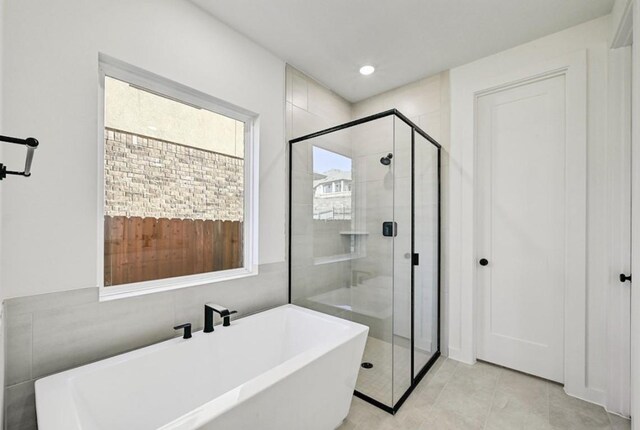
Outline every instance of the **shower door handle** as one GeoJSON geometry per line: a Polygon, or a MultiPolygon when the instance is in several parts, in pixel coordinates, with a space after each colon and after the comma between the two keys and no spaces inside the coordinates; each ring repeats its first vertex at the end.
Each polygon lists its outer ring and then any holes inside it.
{"type": "Polygon", "coordinates": [[[396,237],[397,235],[397,223],[392,221],[384,221],[382,227],[382,232],[383,236],[388,237],[396,237]]]}

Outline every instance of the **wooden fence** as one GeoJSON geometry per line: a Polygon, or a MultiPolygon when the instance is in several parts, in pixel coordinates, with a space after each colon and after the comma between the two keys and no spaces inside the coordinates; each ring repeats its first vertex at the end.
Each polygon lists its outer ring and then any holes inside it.
{"type": "Polygon", "coordinates": [[[241,267],[243,263],[242,237],[243,231],[242,222],[236,221],[163,219],[134,217],[106,217],[104,226],[105,236],[104,274],[105,286],[115,285],[231,269],[241,267]]]}

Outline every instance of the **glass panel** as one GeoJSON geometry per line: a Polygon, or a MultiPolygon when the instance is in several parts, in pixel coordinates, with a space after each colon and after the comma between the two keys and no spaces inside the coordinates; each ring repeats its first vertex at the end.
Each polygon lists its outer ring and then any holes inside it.
{"type": "Polygon", "coordinates": [[[414,249],[419,255],[419,265],[414,267],[414,337],[414,374],[418,373],[435,353],[438,346],[438,267],[439,263],[438,250],[438,149],[423,137],[416,133],[415,138],[415,163],[414,168],[415,180],[414,184],[415,240],[414,249]]]}
{"type": "Polygon", "coordinates": [[[410,387],[413,378],[437,351],[438,333],[438,170],[437,148],[417,133],[413,144],[413,130],[399,118],[390,116],[292,145],[291,284],[291,299],[293,303],[367,325],[370,329],[363,360],[372,366],[361,367],[356,387],[358,391],[388,406],[394,406],[410,387]],[[412,249],[420,255],[419,266],[413,266],[412,249]],[[412,155],[416,161],[412,170],[412,155]],[[412,297],[414,305],[412,322],[412,297]],[[412,291],[412,268],[414,287],[412,291]]]}
{"type": "Polygon", "coordinates": [[[242,268],[244,264],[244,168],[245,124],[232,118],[152,92],[111,77],[105,77],[104,186],[104,287],[242,268]]]}
{"type": "Polygon", "coordinates": [[[393,405],[393,355],[392,351],[393,315],[393,237],[383,236],[383,223],[393,221],[394,163],[384,164],[380,160],[393,152],[393,118],[391,116],[316,138],[296,143],[292,145],[291,286],[291,298],[293,303],[364,324],[370,328],[363,361],[373,364],[372,368],[361,368],[356,388],[360,392],[389,406],[393,405]]]}
{"type": "Polygon", "coordinates": [[[412,236],[411,231],[411,192],[412,186],[411,182],[412,174],[411,164],[412,128],[395,116],[394,139],[394,154],[393,161],[395,172],[394,191],[394,219],[397,224],[397,234],[394,240],[394,279],[393,357],[394,393],[393,400],[395,405],[410,387],[412,379],[411,368],[411,251],[412,236]]]}

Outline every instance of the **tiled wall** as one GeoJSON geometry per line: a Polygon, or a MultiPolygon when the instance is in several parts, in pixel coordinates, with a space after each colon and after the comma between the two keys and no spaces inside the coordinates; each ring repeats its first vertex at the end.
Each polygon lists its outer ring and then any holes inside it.
{"type": "Polygon", "coordinates": [[[441,171],[440,179],[441,199],[441,232],[440,277],[440,328],[441,352],[446,355],[448,348],[447,344],[448,334],[448,316],[446,312],[448,308],[448,264],[446,260],[449,246],[448,228],[449,195],[448,191],[450,134],[450,95],[449,72],[445,71],[436,75],[428,77],[353,104],[353,119],[358,118],[393,108],[397,109],[408,117],[422,129],[439,142],[442,146],[440,167],[441,171]]]}
{"type": "Polygon", "coordinates": [[[177,323],[192,322],[194,332],[203,328],[203,305],[208,302],[218,303],[239,311],[238,318],[286,302],[286,267],[284,262],[259,266],[260,275],[214,284],[103,302],[98,301],[98,288],[91,288],[5,300],[6,322],[5,428],[11,430],[36,429],[34,382],[39,378],[181,335],[172,329],[177,323]]]}
{"type": "Polygon", "coordinates": [[[349,102],[321,85],[311,78],[287,64],[286,73],[286,113],[287,139],[298,137],[339,124],[350,121],[352,117],[352,107],[349,102]]]}
{"type": "MultiPolygon", "coordinates": [[[[293,217],[298,223],[292,235],[292,245],[296,254],[292,261],[292,285],[297,286],[292,296],[294,300],[298,297],[310,297],[343,286],[344,280],[349,278],[351,261],[317,265],[313,263],[314,256],[330,254],[332,243],[321,239],[339,234],[339,230],[345,230],[343,222],[326,224],[320,230],[314,223],[312,214],[313,210],[313,172],[310,163],[312,146],[302,143],[295,146],[294,156],[293,207],[293,217]],[[333,234],[326,229],[334,228],[333,234]],[[319,249],[326,244],[325,249],[319,249]]],[[[286,132],[287,140],[350,121],[352,117],[351,104],[293,67],[287,65],[286,72],[286,132]]],[[[350,149],[349,140],[334,133],[331,149],[339,149],[343,154],[350,149]]],[[[324,222],[319,220],[316,224],[324,222]]]]}
{"type": "MultiPolygon", "coordinates": [[[[447,223],[449,202],[448,194],[450,117],[449,75],[448,71],[406,85],[355,103],[349,103],[293,67],[287,65],[287,111],[286,118],[288,138],[297,137],[389,109],[396,108],[434,138],[442,145],[441,158],[441,256],[440,265],[441,287],[441,334],[441,351],[446,354],[447,348],[447,328],[448,278],[446,258],[449,240],[447,223]]],[[[300,272],[299,284],[304,285],[307,297],[334,288],[333,284],[349,276],[344,271],[351,271],[350,262],[320,266],[306,265],[308,269],[300,272]]],[[[383,139],[384,124],[378,123],[368,127],[360,127],[351,130],[358,136],[342,136],[333,132],[329,146],[340,147],[340,139],[344,137],[348,141],[345,145],[350,146],[354,159],[354,171],[364,169],[357,160],[367,158],[358,157],[357,151],[360,146],[368,152],[381,140],[391,142],[391,138],[383,139]],[[364,146],[353,142],[359,142],[366,141],[364,146]]],[[[382,198],[383,186],[369,186],[361,198],[370,201],[378,201],[382,198]]],[[[303,190],[294,188],[294,210],[301,210],[306,195],[303,190]]],[[[297,238],[294,234],[293,241],[294,247],[301,249],[303,244],[309,243],[309,236],[297,238]]],[[[370,250],[384,256],[390,253],[379,244],[371,243],[370,250]]],[[[306,187],[303,177],[297,175],[294,185],[306,187]]],[[[385,268],[376,263],[379,259],[371,258],[370,263],[377,264],[376,271],[385,268]]],[[[357,196],[357,179],[354,179],[354,192],[357,196]]],[[[293,156],[305,156],[299,149],[293,156]]],[[[294,219],[300,220],[305,216],[294,214],[294,219]]],[[[357,269],[371,272],[371,268],[361,267],[357,269]]],[[[355,201],[356,206],[365,204],[360,201],[355,201]]],[[[305,179],[310,184],[311,175],[305,179]]],[[[359,263],[366,265],[366,259],[359,263]]],[[[379,152],[387,148],[380,147],[379,152]]],[[[378,160],[381,155],[375,154],[378,160]]],[[[301,174],[294,171],[294,175],[301,174]]]]}

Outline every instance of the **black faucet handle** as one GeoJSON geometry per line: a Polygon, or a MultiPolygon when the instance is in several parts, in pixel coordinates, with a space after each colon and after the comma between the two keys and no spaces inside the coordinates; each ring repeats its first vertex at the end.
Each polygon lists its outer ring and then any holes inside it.
{"type": "Polygon", "coordinates": [[[230,315],[238,313],[237,312],[236,310],[230,311],[226,310],[228,311],[226,313],[221,315],[223,318],[223,326],[226,327],[230,326],[230,315]]]}
{"type": "Polygon", "coordinates": [[[185,324],[178,325],[174,327],[174,330],[177,330],[184,329],[183,335],[183,339],[188,339],[192,337],[191,331],[192,325],[191,323],[183,323],[185,324]]]}

